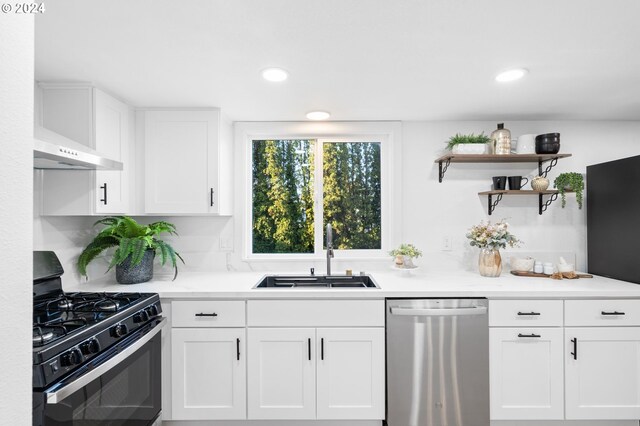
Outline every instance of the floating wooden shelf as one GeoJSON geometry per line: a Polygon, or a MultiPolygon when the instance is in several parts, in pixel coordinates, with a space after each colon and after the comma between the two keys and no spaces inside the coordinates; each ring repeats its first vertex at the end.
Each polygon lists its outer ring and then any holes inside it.
{"type": "Polygon", "coordinates": [[[442,182],[445,173],[451,163],[538,163],[539,173],[540,176],[546,177],[549,172],[557,163],[558,159],[570,157],[573,154],[510,154],[506,155],[486,154],[447,154],[435,160],[439,165],[439,182],[442,182]],[[542,168],[542,164],[549,161],[550,163],[544,171],[542,168]]]}
{"type": "Polygon", "coordinates": [[[478,195],[489,197],[488,198],[488,214],[491,215],[501,200],[504,195],[537,195],[539,199],[539,214],[541,215],[550,205],[554,201],[558,198],[559,192],[555,190],[535,191],[537,190],[494,190],[490,191],[479,192],[478,195]],[[542,198],[546,195],[551,195],[545,202],[542,198]],[[495,202],[493,199],[494,195],[496,197],[495,202]]]}

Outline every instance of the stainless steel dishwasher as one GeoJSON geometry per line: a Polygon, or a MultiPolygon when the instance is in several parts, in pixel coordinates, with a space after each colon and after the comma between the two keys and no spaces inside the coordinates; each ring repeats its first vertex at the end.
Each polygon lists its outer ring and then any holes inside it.
{"type": "Polygon", "coordinates": [[[489,350],[488,307],[486,299],[388,299],[386,305],[387,361],[387,426],[489,426],[489,350]]]}

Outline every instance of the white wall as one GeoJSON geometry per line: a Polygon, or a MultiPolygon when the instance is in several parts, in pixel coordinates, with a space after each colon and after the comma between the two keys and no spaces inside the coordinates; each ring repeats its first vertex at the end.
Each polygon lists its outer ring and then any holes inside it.
{"type": "Polygon", "coordinates": [[[4,369],[0,383],[0,418],[3,425],[31,425],[31,342],[28,338],[32,320],[32,230],[31,213],[33,129],[34,29],[33,15],[1,14],[0,19],[0,39],[2,43],[0,50],[0,128],[0,227],[2,234],[0,241],[0,252],[2,256],[2,281],[0,295],[0,341],[5,345],[0,352],[0,364],[4,369]]]}
{"type": "MultiPolygon", "coordinates": [[[[134,217],[143,224],[161,220],[168,220],[176,225],[179,236],[162,236],[161,238],[170,243],[181,255],[185,260],[185,265],[179,263],[179,271],[199,271],[226,270],[228,251],[220,249],[220,239],[224,238],[233,242],[233,220],[228,217],[134,217]]],[[[84,278],[80,277],[76,268],[77,257],[85,246],[90,242],[100,228],[92,228],[98,217],[50,217],[40,216],[37,212],[39,205],[36,192],[34,222],[34,250],[54,250],[62,262],[65,273],[62,280],[66,284],[82,282],[84,278]]],[[[109,264],[105,258],[99,258],[88,267],[89,279],[103,278],[109,264]]],[[[158,263],[155,268],[155,274],[172,274],[172,270],[168,265],[161,269],[158,263]]],[[[109,272],[113,279],[114,271],[109,272]]]]}
{"type": "MultiPolygon", "coordinates": [[[[455,133],[484,132],[488,134],[495,129],[496,122],[405,122],[403,128],[403,240],[414,243],[426,252],[422,264],[428,269],[436,266],[473,268],[477,258],[477,251],[468,246],[465,233],[472,225],[489,218],[493,221],[506,218],[517,237],[525,242],[519,251],[530,253],[536,257],[557,259],[552,253],[576,252],[578,269],[584,270],[586,266],[586,209],[578,210],[574,195],[567,195],[567,207],[562,209],[558,199],[542,216],[538,215],[538,197],[504,197],[490,218],[487,214],[487,199],[476,194],[491,189],[491,177],[499,175],[537,175],[537,164],[451,164],[442,183],[438,183],[438,165],[433,161],[443,154],[444,142],[455,133]],[[453,239],[453,251],[441,251],[444,237],[453,239]]],[[[549,175],[553,187],[553,180],[559,173],[572,171],[585,173],[587,165],[640,154],[640,122],[551,122],[505,122],[514,137],[521,134],[559,132],[561,136],[561,152],[572,153],[572,157],[561,160],[549,175]]]]}
{"type": "MultiPolygon", "coordinates": [[[[537,175],[537,164],[451,164],[442,183],[438,183],[438,167],[433,161],[443,153],[444,143],[454,133],[482,132],[489,133],[495,128],[495,122],[405,122],[402,129],[401,168],[401,183],[396,184],[396,190],[403,189],[400,215],[402,241],[415,243],[426,255],[419,261],[425,269],[441,267],[474,269],[478,252],[468,246],[465,234],[468,228],[481,220],[506,218],[517,236],[525,242],[517,251],[547,260],[556,260],[559,255],[576,256],[578,269],[586,269],[586,209],[578,210],[574,195],[568,195],[567,208],[561,209],[559,199],[540,217],[536,197],[504,197],[491,217],[487,216],[487,200],[476,193],[490,189],[491,177],[497,175],[537,175]],[[445,236],[453,241],[453,251],[441,251],[445,236]]],[[[236,221],[242,216],[236,213],[235,218],[203,217],[177,217],[165,218],[175,223],[181,236],[168,239],[184,256],[187,263],[181,270],[257,270],[306,271],[311,265],[321,272],[324,267],[324,261],[284,263],[245,262],[240,259],[241,242],[236,221]],[[220,238],[232,241],[234,248],[231,254],[220,248],[220,238]]],[[[514,137],[526,133],[561,132],[561,152],[573,153],[573,157],[561,160],[548,176],[552,181],[560,172],[573,171],[585,173],[587,165],[640,154],[640,122],[531,122],[506,122],[514,137]]],[[[65,281],[78,280],[74,262],[81,249],[92,237],[91,225],[96,218],[42,218],[35,216],[35,248],[56,250],[62,259],[66,270],[65,281]]],[[[351,268],[355,271],[386,269],[388,264],[378,262],[354,262],[335,260],[335,271],[351,268]]],[[[89,270],[93,278],[100,278],[106,268],[105,262],[99,262],[89,270]]],[[[152,221],[159,218],[147,217],[139,220],[152,221]]]]}

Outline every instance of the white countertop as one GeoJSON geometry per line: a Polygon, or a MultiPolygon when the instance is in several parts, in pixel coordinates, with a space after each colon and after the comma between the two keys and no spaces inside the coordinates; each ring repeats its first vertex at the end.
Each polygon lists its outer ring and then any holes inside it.
{"type": "Polygon", "coordinates": [[[150,282],[132,285],[121,285],[116,283],[113,277],[100,279],[73,285],[63,285],[65,291],[129,292],[146,292],[159,293],[161,298],[265,299],[305,299],[309,298],[322,299],[381,299],[391,297],[485,297],[491,299],[526,298],[619,298],[640,297],[640,285],[596,276],[592,279],[558,280],[546,278],[516,277],[505,271],[501,277],[492,278],[481,277],[478,273],[462,271],[457,272],[431,271],[427,272],[413,271],[409,273],[404,271],[371,272],[371,274],[381,289],[319,289],[307,288],[285,289],[251,289],[266,272],[181,272],[176,280],[171,282],[171,276],[157,276],[150,282]]]}

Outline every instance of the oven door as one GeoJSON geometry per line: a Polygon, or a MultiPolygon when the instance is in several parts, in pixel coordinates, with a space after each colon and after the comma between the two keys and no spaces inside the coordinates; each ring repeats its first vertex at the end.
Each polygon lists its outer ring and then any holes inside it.
{"type": "Polygon", "coordinates": [[[161,411],[161,330],[167,320],[163,318],[151,322],[102,354],[92,362],[61,382],[44,391],[44,408],[41,413],[42,426],[107,426],[148,426],[154,424],[161,411]]]}

